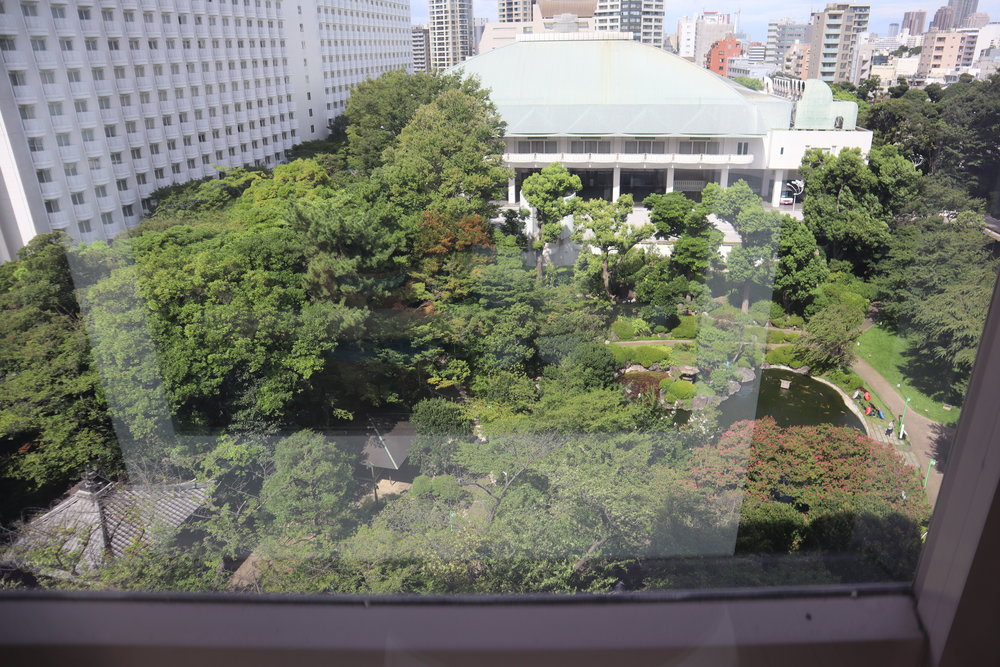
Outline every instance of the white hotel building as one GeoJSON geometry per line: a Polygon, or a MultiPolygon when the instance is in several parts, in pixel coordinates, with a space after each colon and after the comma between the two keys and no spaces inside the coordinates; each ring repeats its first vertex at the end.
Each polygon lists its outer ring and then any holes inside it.
{"type": "Polygon", "coordinates": [[[519,36],[517,41],[464,62],[452,70],[478,76],[507,125],[505,163],[516,172],[509,184],[508,202],[523,204],[519,186],[528,175],[555,161],[582,177],[582,198],[613,198],[632,193],[638,206],[649,193],[681,191],[697,197],[709,181],[726,186],[740,179],[776,207],[785,182],[796,177],[804,152],[811,147],[836,152],[843,148],[858,147],[866,154],[871,146],[872,132],[856,127],[857,104],[833,100],[829,87],[820,80],[809,81],[798,103],[752,90],[665,51],[610,34],[589,33],[519,36]]]}
{"type": "Polygon", "coordinates": [[[409,2],[368,0],[75,0],[37,2],[6,0],[0,3],[0,55],[4,70],[0,99],[0,261],[8,260],[36,234],[59,229],[84,242],[108,238],[137,223],[152,192],[159,187],[217,174],[216,166],[273,165],[285,159],[285,151],[296,143],[326,135],[328,121],[342,112],[351,85],[386,71],[410,66],[409,2]]]}

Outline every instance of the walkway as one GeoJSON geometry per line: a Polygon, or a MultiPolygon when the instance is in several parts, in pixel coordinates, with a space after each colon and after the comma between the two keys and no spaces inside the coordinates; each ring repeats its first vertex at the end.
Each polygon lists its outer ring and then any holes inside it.
{"type": "MultiPolygon", "coordinates": [[[[935,451],[936,442],[943,438],[951,439],[954,434],[953,430],[929,419],[912,410],[908,410],[904,421],[909,441],[900,441],[894,436],[890,442],[884,435],[878,439],[892,445],[907,462],[917,468],[922,478],[927,474],[929,462],[936,458],[935,451]]],[[[891,411],[895,419],[898,433],[898,416],[903,413],[904,402],[893,386],[880,375],[875,369],[862,359],[856,359],[851,369],[861,377],[867,387],[877,394],[891,411]]],[[[941,466],[935,466],[930,475],[926,491],[932,506],[935,504],[942,480],[941,466]]]]}

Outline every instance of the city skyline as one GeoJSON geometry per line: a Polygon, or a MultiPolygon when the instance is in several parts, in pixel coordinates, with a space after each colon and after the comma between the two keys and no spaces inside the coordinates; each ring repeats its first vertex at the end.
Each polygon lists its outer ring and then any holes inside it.
{"type": "MultiPolygon", "coordinates": [[[[677,20],[685,16],[692,16],[701,11],[715,11],[729,13],[740,12],[740,30],[748,34],[754,41],[766,41],[768,22],[785,17],[808,22],[811,12],[823,9],[829,3],[820,1],[791,0],[777,8],[772,4],[761,2],[741,2],[737,0],[719,0],[694,7],[666,2],[664,30],[667,34],[675,33],[677,20]]],[[[947,0],[923,3],[915,3],[904,0],[893,0],[885,2],[868,2],[872,8],[871,31],[881,35],[888,35],[889,23],[901,23],[904,12],[924,9],[927,13],[929,22],[938,8],[947,4],[947,0]]],[[[474,17],[497,21],[497,0],[473,0],[474,17]]],[[[427,23],[427,0],[417,0],[411,4],[412,23],[417,24],[427,23]]],[[[1000,20],[1000,0],[981,0],[976,11],[988,13],[993,21],[1000,20]]]]}

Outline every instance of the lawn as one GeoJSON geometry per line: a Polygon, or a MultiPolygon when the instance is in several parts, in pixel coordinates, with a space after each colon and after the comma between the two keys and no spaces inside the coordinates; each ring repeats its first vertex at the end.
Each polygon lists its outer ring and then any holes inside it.
{"type": "Polygon", "coordinates": [[[892,385],[901,384],[895,391],[905,398],[910,398],[909,410],[914,410],[933,420],[943,424],[952,424],[957,421],[960,411],[957,405],[946,411],[941,400],[937,400],[915,388],[915,384],[926,386],[933,384],[925,378],[909,378],[904,376],[903,370],[907,365],[904,354],[909,345],[906,339],[877,326],[864,331],[860,339],[860,345],[857,349],[859,356],[873,367],[892,385]]]}

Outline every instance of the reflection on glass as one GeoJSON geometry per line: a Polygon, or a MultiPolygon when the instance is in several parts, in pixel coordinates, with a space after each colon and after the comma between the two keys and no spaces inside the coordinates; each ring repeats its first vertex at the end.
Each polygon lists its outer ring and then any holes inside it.
{"type": "MultiPolygon", "coordinates": [[[[729,168],[595,168],[557,163],[513,171],[503,166],[505,123],[482,90],[458,80],[424,77],[389,129],[364,114],[387,115],[385,83],[358,88],[345,135],[300,150],[301,158],[271,170],[228,169],[216,178],[159,189],[151,216],[113,241],[71,246],[60,233],[38,237],[0,271],[4,348],[0,381],[6,579],[10,586],[340,593],[489,593],[649,591],[658,589],[904,581],[913,575],[995,279],[992,240],[983,234],[981,204],[955,185],[919,171],[899,147],[805,153],[798,174],[805,182],[804,204],[785,208],[762,199],[789,177],[759,172],[728,182],[729,168]],[[946,200],[962,212],[940,216],[946,200]]],[[[716,141],[684,139],[680,155],[725,154],[716,141]]],[[[623,153],[662,153],[655,143],[631,141],[623,153]]],[[[550,152],[549,141],[524,140],[520,152],[550,152]]],[[[572,152],[612,153],[611,148],[582,141],[572,152]]]]}

